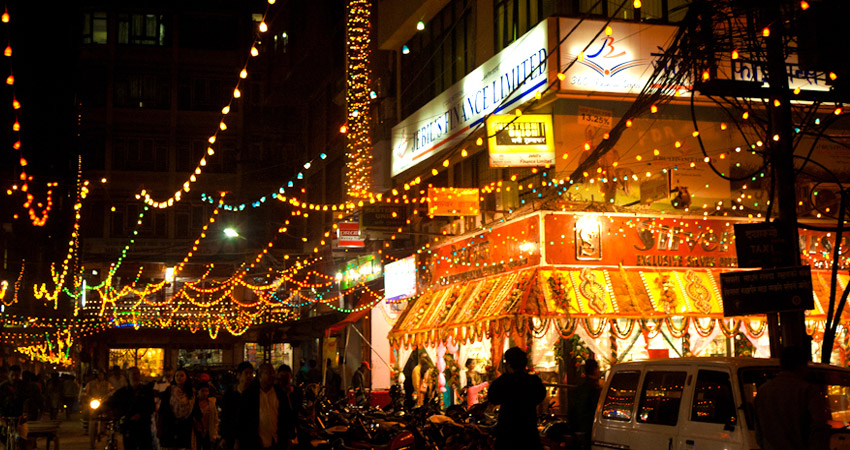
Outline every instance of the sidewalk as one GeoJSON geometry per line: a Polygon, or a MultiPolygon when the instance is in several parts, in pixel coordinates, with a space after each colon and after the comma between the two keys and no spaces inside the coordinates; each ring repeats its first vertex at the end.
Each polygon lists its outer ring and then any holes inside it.
{"type": "MultiPolygon", "coordinates": [[[[84,431],[80,419],[80,413],[73,413],[69,419],[66,419],[64,414],[60,414],[59,418],[61,422],[58,433],[59,447],[60,450],[91,450],[90,448],[88,435],[84,431]]],[[[36,449],[45,449],[46,440],[43,438],[38,438],[36,449]]],[[[55,447],[51,442],[50,450],[55,447]]],[[[96,448],[103,448],[99,444],[96,448]]],[[[103,444],[103,439],[100,443],[103,444]]]]}

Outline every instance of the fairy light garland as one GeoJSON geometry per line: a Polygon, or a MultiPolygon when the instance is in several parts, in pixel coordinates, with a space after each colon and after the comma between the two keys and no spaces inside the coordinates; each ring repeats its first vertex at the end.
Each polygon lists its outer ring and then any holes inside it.
{"type": "Polygon", "coordinates": [[[147,190],[143,189],[136,195],[136,199],[142,199],[147,206],[159,209],[164,209],[172,206],[183,198],[183,194],[191,192],[192,184],[196,183],[198,178],[207,164],[207,156],[212,157],[215,153],[214,145],[219,134],[224,132],[228,128],[226,120],[234,102],[242,96],[240,88],[243,82],[248,76],[248,64],[251,59],[259,55],[258,47],[261,41],[260,37],[269,29],[265,21],[273,1],[272,0],[267,7],[258,26],[250,51],[250,56],[246,57],[245,61],[239,73],[231,98],[226,105],[221,108],[218,128],[208,139],[209,145],[205,154],[199,161],[190,177],[182,183],[182,187],[168,198],[160,201],[154,199],[147,190]]]}
{"type": "Polygon", "coordinates": [[[346,74],[347,88],[346,92],[347,114],[346,136],[347,140],[346,184],[348,196],[352,198],[367,197],[371,189],[372,153],[372,145],[369,132],[370,108],[371,99],[369,95],[370,89],[369,48],[371,40],[371,0],[349,0],[347,24],[347,67],[346,74]]]}
{"type": "Polygon", "coordinates": [[[65,366],[69,366],[73,364],[73,360],[70,356],[70,352],[73,345],[73,339],[69,330],[58,330],[52,338],[49,333],[45,333],[44,342],[38,345],[24,346],[17,347],[16,351],[26,356],[35,361],[65,366]]]}

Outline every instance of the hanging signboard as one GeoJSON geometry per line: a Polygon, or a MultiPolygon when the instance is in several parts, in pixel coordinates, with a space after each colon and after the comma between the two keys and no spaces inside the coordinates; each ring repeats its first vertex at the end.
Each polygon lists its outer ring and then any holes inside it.
{"type": "Polygon", "coordinates": [[[443,188],[429,187],[428,194],[428,214],[432,216],[474,216],[480,213],[479,189],[475,188],[443,188]]]}
{"type": "Polygon", "coordinates": [[[814,309],[813,290],[810,266],[799,266],[741,272],[720,273],[721,293],[724,310],[724,317],[759,314],[774,312],[814,309]]]}
{"type": "Polygon", "coordinates": [[[345,248],[361,248],[365,246],[365,242],[360,235],[359,223],[355,222],[340,222],[338,225],[338,246],[345,248]]]}
{"type": "Polygon", "coordinates": [[[407,217],[406,209],[406,205],[400,204],[365,204],[360,215],[360,223],[363,229],[395,229],[405,226],[407,217]]]}
{"type": "Polygon", "coordinates": [[[782,265],[786,253],[779,250],[792,244],[791,234],[783,230],[780,222],[760,222],[758,223],[743,223],[734,225],[738,263],[739,267],[755,268],[760,267],[776,267],[782,265]]]}
{"type": "Polygon", "coordinates": [[[520,167],[553,165],[555,161],[555,150],[554,146],[552,117],[548,115],[491,115],[486,122],[490,163],[490,167],[520,167]]]}
{"type": "Polygon", "coordinates": [[[412,297],[416,295],[417,289],[417,278],[416,259],[414,254],[410,256],[385,265],[384,268],[384,292],[385,300],[390,301],[394,301],[412,297]]]}

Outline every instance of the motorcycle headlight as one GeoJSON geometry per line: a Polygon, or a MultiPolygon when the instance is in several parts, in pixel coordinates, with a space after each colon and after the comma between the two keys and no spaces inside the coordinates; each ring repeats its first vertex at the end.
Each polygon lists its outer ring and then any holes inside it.
{"type": "Polygon", "coordinates": [[[93,399],[92,401],[91,399],[90,405],[91,409],[98,409],[101,403],[98,399],[93,399]]]}

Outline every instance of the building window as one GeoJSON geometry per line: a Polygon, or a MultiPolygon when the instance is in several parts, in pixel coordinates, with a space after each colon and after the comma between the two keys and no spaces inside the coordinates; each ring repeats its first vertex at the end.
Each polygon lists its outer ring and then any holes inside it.
{"type": "Polygon", "coordinates": [[[106,12],[87,12],[83,14],[82,40],[83,44],[107,44],[107,16],[106,12]]]}
{"type": "Polygon", "coordinates": [[[178,109],[183,110],[211,111],[218,110],[227,104],[231,97],[233,87],[231,81],[214,78],[184,78],[179,81],[178,90],[178,109]]]}
{"type": "Polygon", "coordinates": [[[170,80],[166,77],[151,75],[128,74],[130,75],[117,75],[114,82],[114,91],[113,106],[120,108],[138,108],[161,109],[169,109],[171,105],[171,89],[170,80]]]}
{"type": "Polygon", "coordinates": [[[161,171],[166,171],[168,168],[168,145],[166,139],[134,137],[117,137],[113,139],[112,153],[113,155],[112,168],[116,170],[161,171]]]}
{"type": "Polygon", "coordinates": [[[472,13],[473,3],[469,0],[452,0],[426,25],[424,30],[418,33],[404,45],[411,53],[402,55],[402,97],[411,99],[403,105],[403,115],[407,116],[460,80],[475,68],[474,50],[475,46],[475,19],[472,13]]]}
{"type": "Polygon", "coordinates": [[[161,46],[166,46],[166,28],[164,16],[157,14],[118,14],[118,44],[125,44],[161,46]]]}
{"type": "Polygon", "coordinates": [[[499,52],[536,25],[549,14],[543,14],[543,0],[495,0],[494,6],[495,16],[495,51],[499,52]]]}

